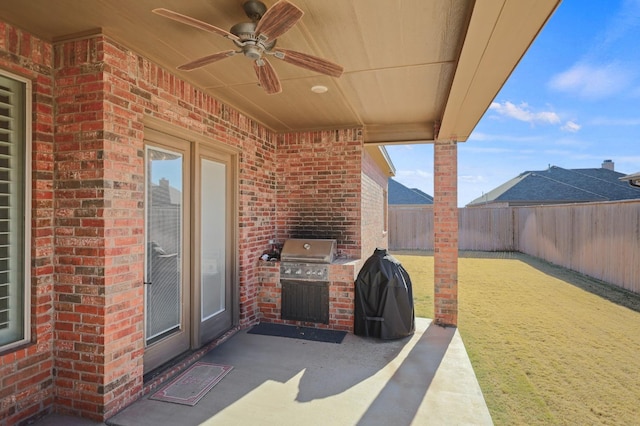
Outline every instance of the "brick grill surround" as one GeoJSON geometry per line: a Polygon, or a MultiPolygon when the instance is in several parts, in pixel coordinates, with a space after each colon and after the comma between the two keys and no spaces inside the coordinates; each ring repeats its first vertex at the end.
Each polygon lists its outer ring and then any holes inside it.
{"type": "Polygon", "coordinates": [[[340,130],[279,135],[278,141],[276,173],[278,181],[276,199],[277,216],[276,239],[281,242],[290,238],[324,238],[337,240],[338,250],[342,255],[356,259],[361,257],[362,243],[361,224],[362,216],[361,203],[363,143],[362,130],[358,129],[340,130]]]}
{"type": "Polygon", "coordinates": [[[258,305],[262,316],[262,320],[266,322],[312,327],[322,329],[328,329],[353,332],[354,318],[354,282],[362,262],[359,260],[340,264],[336,263],[328,265],[329,269],[329,323],[325,324],[310,322],[287,320],[281,320],[281,296],[282,286],[280,282],[280,266],[279,262],[258,261],[261,289],[258,299],[258,305]]]}

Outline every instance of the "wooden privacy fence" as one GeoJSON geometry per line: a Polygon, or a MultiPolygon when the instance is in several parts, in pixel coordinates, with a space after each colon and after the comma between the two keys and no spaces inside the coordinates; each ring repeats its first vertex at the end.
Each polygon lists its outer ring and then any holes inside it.
{"type": "MultiPolygon", "coordinates": [[[[459,249],[464,250],[493,251],[512,251],[516,250],[514,245],[513,210],[507,207],[502,208],[482,209],[459,209],[459,249]]],[[[425,250],[433,250],[433,206],[398,206],[390,205],[389,210],[389,245],[392,250],[406,249],[425,250]]]]}
{"type": "Polygon", "coordinates": [[[388,205],[388,226],[389,248],[393,250],[403,249],[416,250],[433,250],[433,210],[432,206],[406,206],[388,205]]]}
{"type": "Polygon", "coordinates": [[[517,228],[517,250],[624,288],[640,294],[640,200],[624,202],[596,203],[515,208],[517,228]]]}
{"type": "MultiPolygon", "coordinates": [[[[520,251],[640,294],[640,199],[631,201],[523,207],[467,208],[459,209],[459,249],[485,251],[520,251]]],[[[389,247],[393,250],[410,249],[433,250],[433,210],[431,206],[389,206],[389,247]]]]}

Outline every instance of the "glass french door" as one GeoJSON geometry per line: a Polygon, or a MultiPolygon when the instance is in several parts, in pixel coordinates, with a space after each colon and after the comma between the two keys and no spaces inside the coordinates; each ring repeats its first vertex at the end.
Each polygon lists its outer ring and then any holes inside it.
{"type": "Polygon", "coordinates": [[[227,331],[237,319],[237,301],[234,240],[235,230],[235,158],[233,154],[218,151],[202,143],[195,143],[161,133],[148,130],[145,148],[145,182],[146,186],[145,215],[145,340],[144,371],[148,372],[188,350],[198,348],[227,331]]]}
{"type": "Polygon", "coordinates": [[[200,228],[198,234],[200,251],[198,272],[200,276],[200,316],[198,324],[199,332],[197,337],[202,343],[211,340],[232,327],[234,309],[232,297],[233,267],[232,259],[230,255],[233,251],[231,246],[233,225],[233,199],[232,194],[233,166],[230,156],[204,148],[200,152],[198,165],[200,190],[200,211],[199,220],[200,228]]]}
{"type": "Polygon", "coordinates": [[[189,178],[188,145],[181,146],[174,144],[168,146],[147,144],[145,148],[146,172],[146,194],[145,241],[146,255],[144,284],[145,292],[145,343],[144,370],[149,371],[190,348],[190,296],[188,255],[189,247],[189,230],[188,223],[190,198],[188,188],[189,178]]]}

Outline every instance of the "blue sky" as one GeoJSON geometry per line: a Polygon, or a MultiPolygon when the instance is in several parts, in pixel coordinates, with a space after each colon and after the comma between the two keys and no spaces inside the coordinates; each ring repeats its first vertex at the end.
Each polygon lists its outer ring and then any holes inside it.
{"type": "MultiPolygon", "coordinates": [[[[495,99],[467,141],[458,145],[458,205],[462,206],[526,170],[542,170],[552,165],[570,169],[600,167],[604,159],[612,159],[616,170],[626,174],[640,172],[640,0],[563,0],[495,99]]],[[[433,145],[387,146],[396,170],[396,180],[407,186],[433,194],[433,145]]]]}

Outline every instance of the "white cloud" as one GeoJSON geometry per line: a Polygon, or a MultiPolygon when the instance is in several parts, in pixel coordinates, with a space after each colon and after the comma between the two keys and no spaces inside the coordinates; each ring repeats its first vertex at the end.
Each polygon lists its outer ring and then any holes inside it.
{"type": "Polygon", "coordinates": [[[470,146],[464,146],[459,149],[466,152],[470,152],[490,154],[504,154],[513,152],[514,151],[508,148],[488,147],[483,147],[468,145],[470,146]]]}
{"type": "Polygon", "coordinates": [[[620,163],[630,165],[631,170],[630,174],[632,172],[640,171],[640,156],[626,155],[628,156],[621,155],[619,156],[614,156],[614,161],[616,164],[620,163]]]}
{"type": "Polygon", "coordinates": [[[471,183],[475,184],[487,182],[487,178],[485,176],[481,175],[459,175],[458,179],[460,183],[471,183]]]}
{"type": "Polygon", "coordinates": [[[569,132],[574,133],[580,130],[582,126],[572,121],[567,121],[564,126],[561,127],[561,130],[569,132]]]}
{"type": "Polygon", "coordinates": [[[624,48],[624,40],[630,37],[635,37],[640,21],[640,1],[636,0],[623,0],[615,14],[606,24],[605,30],[601,32],[598,37],[599,43],[593,45],[591,49],[593,53],[601,55],[605,52],[610,52],[616,49],[624,48]]]}
{"type": "Polygon", "coordinates": [[[540,136],[528,136],[504,134],[490,134],[479,132],[473,132],[468,139],[468,141],[489,141],[494,142],[498,141],[517,142],[535,142],[544,139],[540,136]]]}
{"type": "Polygon", "coordinates": [[[433,192],[433,172],[420,169],[405,169],[405,170],[397,170],[394,179],[409,188],[417,188],[432,196],[433,192]]]}
{"type": "Polygon", "coordinates": [[[560,122],[560,117],[554,112],[549,111],[533,112],[527,103],[523,103],[516,105],[508,101],[500,103],[498,102],[492,102],[489,109],[494,111],[501,115],[521,121],[527,122],[533,124],[539,123],[546,124],[556,124],[560,122]]]}
{"type": "Polygon", "coordinates": [[[396,172],[396,176],[408,178],[433,178],[433,173],[428,171],[417,169],[415,170],[400,170],[396,172]]]}
{"type": "Polygon", "coordinates": [[[592,143],[586,140],[582,139],[578,139],[571,137],[562,137],[564,138],[554,139],[553,141],[553,145],[570,147],[573,150],[579,149],[582,150],[592,147],[592,143]]]}
{"type": "MultiPolygon", "coordinates": [[[[528,104],[524,102],[518,105],[508,101],[503,102],[492,102],[489,109],[494,111],[503,116],[534,124],[561,124],[560,116],[556,112],[550,111],[540,111],[536,112],[531,109],[528,104]]],[[[561,130],[574,133],[580,130],[582,126],[574,121],[570,120],[560,127],[561,130]]],[[[480,134],[471,136],[477,140],[490,140],[489,135],[480,134]]],[[[515,141],[515,138],[503,137],[503,140],[515,141]]],[[[537,139],[529,137],[528,139],[520,139],[524,141],[531,141],[537,139]]],[[[499,140],[494,137],[492,140],[499,140]]],[[[521,136],[516,138],[521,138],[521,136]]]]}
{"type": "Polygon", "coordinates": [[[575,94],[583,98],[592,99],[599,99],[607,97],[620,92],[627,88],[633,79],[633,75],[629,68],[617,63],[612,63],[600,65],[592,65],[591,64],[577,64],[563,72],[554,76],[549,83],[549,87],[555,90],[575,94]]]}
{"type": "MultiPolygon", "coordinates": [[[[574,151],[557,149],[548,149],[541,152],[548,158],[555,158],[555,159],[563,157],[568,157],[572,156],[575,157],[575,153],[574,151]]],[[[556,159],[554,164],[559,164],[556,159]]]]}
{"type": "Polygon", "coordinates": [[[590,121],[590,125],[603,126],[640,126],[640,118],[621,118],[601,117],[597,117],[590,121]]]}

